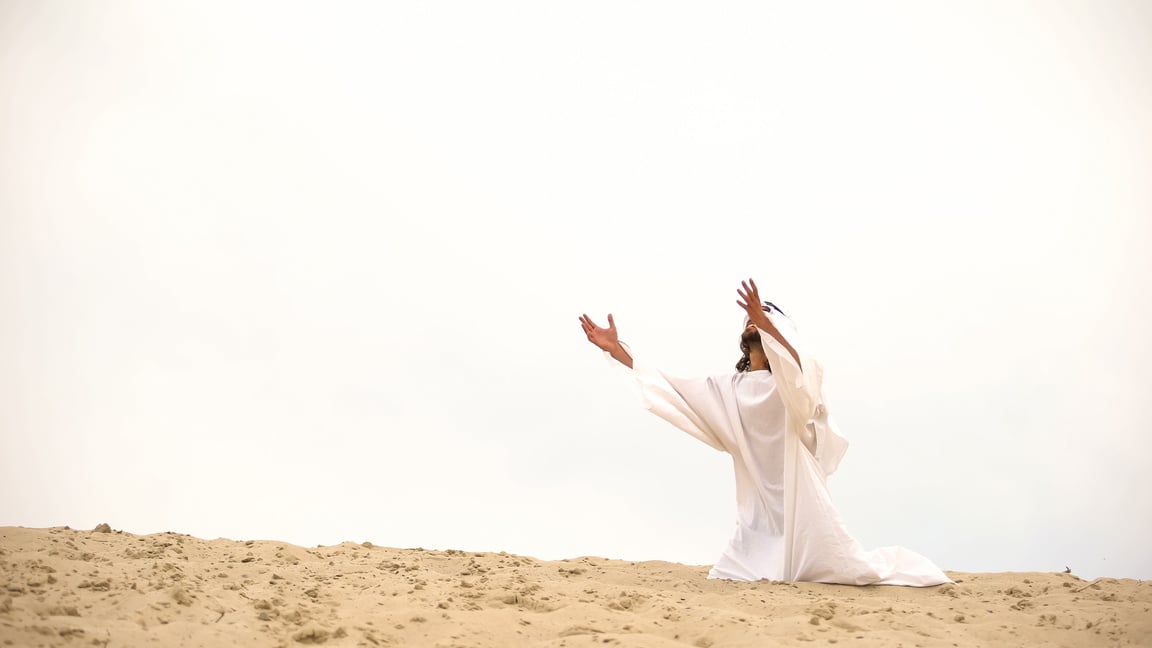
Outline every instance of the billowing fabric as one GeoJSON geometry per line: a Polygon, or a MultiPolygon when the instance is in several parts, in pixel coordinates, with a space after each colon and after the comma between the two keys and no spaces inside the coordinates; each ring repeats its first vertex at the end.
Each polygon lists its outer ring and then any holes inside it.
{"type": "Polygon", "coordinates": [[[778,313],[771,313],[772,321],[800,355],[802,369],[779,342],[763,330],[760,339],[775,374],[763,370],[716,377],[692,379],[672,377],[647,367],[633,356],[634,371],[646,408],[699,440],[732,456],[736,479],[737,519],[735,534],[708,577],[749,581],[764,579],[864,585],[871,584],[926,586],[952,582],[931,560],[901,547],[885,547],[867,552],[847,531],[831,500],[825,478],[834,472],[847,449],[847,441],[838,434],[822,395],[822,368],[813,358],[803,355],[789,320],[778,313]]]}

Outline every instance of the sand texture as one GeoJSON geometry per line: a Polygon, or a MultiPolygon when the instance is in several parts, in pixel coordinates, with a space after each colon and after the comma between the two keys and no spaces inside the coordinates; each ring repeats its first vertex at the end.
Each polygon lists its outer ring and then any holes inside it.
{"type": "Polygon", "coordinates": [[[846,645],[851,646],[1152,646],[1152,583],[1125,579],[1082,580],[1069,573],[949,573],[958,583],[931,588],[863,587],[768,582],[746,583],[706,580],[707,568],[660,562],[631,562],[589,557],[552,562],[508,554],[385,548],[367,543],[308,548],[272,541],[203,540],[174,532],[142,536],[116,531],[0,527],[0,644],[18,646],[295,646],[299,645],[480,647],[539,646],[697,647],[846,645]]]}

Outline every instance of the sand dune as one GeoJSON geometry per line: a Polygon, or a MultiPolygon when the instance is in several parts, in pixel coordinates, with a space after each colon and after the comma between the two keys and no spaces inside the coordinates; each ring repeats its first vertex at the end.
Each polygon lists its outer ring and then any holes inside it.
{"type": "Polygon", "coordinates": [[[307,548],[274,541],[205,540],[174,533],[140,536],[106,529],[90,531],[0,527],[0,644],[18,646],[291,646],[322,643],[334,646],[562,646],[693,647],[846,645],[853,646],[980,646],[993,645],[1096,646],[1152,645],[1152,583],[1123,579],[1084,581],[1069,573],[949,573],[958,583],[923,589],[705,580],[707,568],[660,562],[630,562],[591,557],[549,562],[510,554],[385,548],[366,543],[307,548]]]}

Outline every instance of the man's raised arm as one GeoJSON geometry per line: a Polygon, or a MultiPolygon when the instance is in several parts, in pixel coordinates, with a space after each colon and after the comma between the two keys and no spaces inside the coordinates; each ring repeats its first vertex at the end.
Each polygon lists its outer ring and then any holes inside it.
{"type": "Polygon", "coordinates": [[[751,279],[742,283],[742,288],[738,290],[739,299],[736,303],[747,312],[750,321],[760,329],[766,331],[786,349],[799,367],[803,370],[799,355],[795,349],[766,315],[763,309],[755,282],[751,279]]]}

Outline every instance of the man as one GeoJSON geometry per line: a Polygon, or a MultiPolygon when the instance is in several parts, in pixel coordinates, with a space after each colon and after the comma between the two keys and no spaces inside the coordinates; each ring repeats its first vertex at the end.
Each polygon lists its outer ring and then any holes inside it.
{"type": "Polygon", "coordinates": [[[866,552],[847,531],[832,503],[825,479],[836,469],[848,446],[831,420],[822,393],[822,366],[794,346],[797,334],[786,316],[769,302],[761,302],[755,282],[750,279],[740,285],[737,304],[747,313],[740,340],[743,355],[733,375],[696,379],[675,378],[643,366],[619,340],[612,314],[608,316],[608,329],[598,326],[585,314],[580,319],[586,338],[634,374],[647,409],[712,447],[732,455],[736,477],[737,523],[735,534],[708,577],[749,581],[764,579],[865,585],[874,584],[929,586],[952,581],[927,558],[901,547],[885,547],[866,552]]]}

